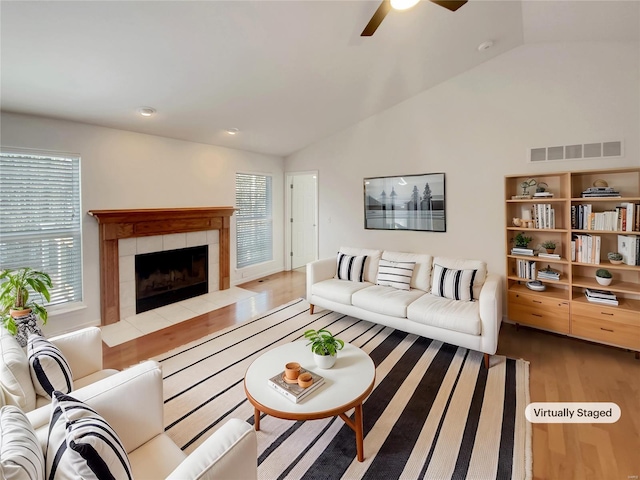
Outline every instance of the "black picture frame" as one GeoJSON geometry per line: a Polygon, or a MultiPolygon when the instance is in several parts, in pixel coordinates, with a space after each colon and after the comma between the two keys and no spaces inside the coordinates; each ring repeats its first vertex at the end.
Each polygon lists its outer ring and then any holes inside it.
{"type": "Polygon", "coordinates": [[[445,173],[429,173],[426,174],[363,178],[364,196],[364,229],[446,232],[445,173]]]}

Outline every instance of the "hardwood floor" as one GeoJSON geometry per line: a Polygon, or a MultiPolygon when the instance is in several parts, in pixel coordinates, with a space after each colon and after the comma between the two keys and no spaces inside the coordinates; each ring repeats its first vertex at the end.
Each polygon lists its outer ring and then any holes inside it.
{"type": "MultiPolygon", "coordinates": [[[[533,424],[533,471],[535,479],[592,479],[596,480],[637,479],[640,474],[640,361],[630,352],[522,327],[518,329],[513,325],[505,324],[501,328],[498,353],[514,358],[523,358],[530,362],[530,390],[532,402],[556,401],[569,402],[613,402],[621,406],[622,418],[614,424],[533,424]]],[[[298,271],[284,272],[240,285],[244,289],[255,291],[258,295],[235,304],[112,348],[104,346],[104,367],[121,369],[189,342],[230,325],[244,321],[294,299],[305,296],[305,273],[298,271]]]]}

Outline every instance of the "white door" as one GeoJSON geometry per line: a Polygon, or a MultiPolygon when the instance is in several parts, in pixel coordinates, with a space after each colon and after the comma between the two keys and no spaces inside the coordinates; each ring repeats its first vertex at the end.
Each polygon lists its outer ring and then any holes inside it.
{"type": "Polygon", "coordinates": [[[317,259],[317,173],[305,173],[303,174],[290,174],[289,178],[290,200],[290,230],[291,234],[290,241],[291,249],[289,253],[291,260],[291,269],[299,268],[317,259]]]}

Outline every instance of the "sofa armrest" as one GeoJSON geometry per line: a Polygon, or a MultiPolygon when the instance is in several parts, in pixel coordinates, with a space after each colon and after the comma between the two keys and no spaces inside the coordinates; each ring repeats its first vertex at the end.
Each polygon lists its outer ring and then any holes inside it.
{"type": "Polygon", "coordinates": [[[251,425],[239,419],[230,419],[186,458],[167,478],[176,480],[191,479],[231,479],[246,480],[257,479],[257,443],[256,434],[251,425]]]}
{"type": "Polygon", "coordinates": [[[59,348],[70,366],[74,379],[79,379],[102,370],[103,366],[102,349],[102,341],[100,328],[94,327],[88,327],[79,330],[51,338],[50,341],[59,348]]]}
{"type": "Polygon", "coordinates": [[[307,300],[309,300],[311,295],[311,289],[312,285],[321,281],[327,280],[335,277],[337,265],[335,257],[326,258],[318,260],[308,263],[306,267],[307,296],[307,300]]]}
{"type": "Polygon", "coordinates": [[[502,277],[496,274],[488,274],[480,292],[479,299],[479,313],[482,325],[482,335],[486,353],[494,354],[497,349],[498,336],[500,327],[502,320],[502,277]]]}

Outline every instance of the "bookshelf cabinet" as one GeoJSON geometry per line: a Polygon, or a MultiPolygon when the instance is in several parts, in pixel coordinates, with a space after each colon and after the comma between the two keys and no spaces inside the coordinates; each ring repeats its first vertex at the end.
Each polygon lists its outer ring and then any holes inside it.
{"type": "Polygon", "coordinates": [[[628,349],[640,352],[640,266],[624,264],[614,265],[608,260],[607,253],[618,251],[619,235],[633,238],[640,243],[640,227],[637,221],[636,205],[640,205],[640,168],[621,168],[617,169],[511,175],[505,177],[505,237],[508,319],[515,323],[628,349]],[[617,296],[618,305],[601,304],[589,301],[584,294],[586,289],[609,290],[617,296]],[[583,191],[605,182],[621,195],[616,197],[582,197],[583,191]],[[532,238],[529,247],[534,255],[512,254],[514,237],[519,233],[532,238]],[[613,281],[608,287],[597,284],[594,273],[600,268],[605,268],[613,274],[613,281]],[[626,204],[632,204],[631,230],[619,230],[626,204]],[[555,258],[545,257],[545,250],[542,245],[546,240],[556,243],[555,258]],[[530,290],[525,284],[531,280],[541,280],[547,288],[543,291],[530,290]],[[533,196],[540,185],[553,196],[539,197],[533,196]],[[542,270],[552,270],[553,278],[542,279],[538,276],[542,270]]]}

